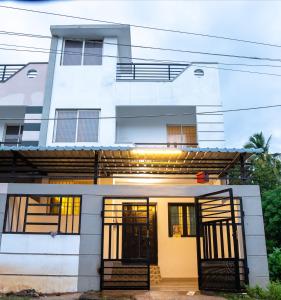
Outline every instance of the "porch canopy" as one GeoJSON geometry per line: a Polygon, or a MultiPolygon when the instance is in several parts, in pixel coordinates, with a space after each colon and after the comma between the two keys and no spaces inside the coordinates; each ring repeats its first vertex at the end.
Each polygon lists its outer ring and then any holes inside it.
{"type": "Polygon", "coordinates": [[[206,148],[187,148],[189,147],[175,148],[168,147],[162,148],[149,148],[125,146],[115,147],[89,147],[69,146],[65,147],[61,146],[52,147],[14,146],[2,146],[0,149],[0,178],[1,182],[7,182],[21,179],[51,178],[81,178],[94,179],[95,184],[98,178],[123,177],[145,176],[150,177],[169,175],[174,178],[178,176],[181,178],[194,178],[197,173],[203,171],[207,173],[211,178],[223,178],[232,167],[239,164],[242,171],[247,163],[247,159],[254,154],[261,153],[260,149],[206,148]]]}

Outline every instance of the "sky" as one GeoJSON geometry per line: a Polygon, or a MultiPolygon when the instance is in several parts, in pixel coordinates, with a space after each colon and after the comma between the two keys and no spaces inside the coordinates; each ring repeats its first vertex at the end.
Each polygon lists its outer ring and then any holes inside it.
{"type": "MultiPolygon", "coordinates": [[[[281,2],[277,1],[197,1],[130,0],[124,1],[83,1],[0,1],[0,5],[5,5],[72,15],[115,22],[165,28],[182,31],[194,32],[281,45],[281,2]]],[[[274,47],[175,33],[136,28],[131,28],[132,44],[156,47],[192,50],[198,51],[224,53],[237,55],[276,58],[281,60],[281,47],[274,47]]],[[[220,78],[221,98],[224,110],[231,109],[260,106],[281,104],[281,77],[219,70],[220,78]]],[[[271,152],[281,152],[281,108],[225,113],[225,138],[227,147],[242,147],[252,134],[262,131],[267,138],[272,134],[271,152]]],[[[0,31],[11,31],[45,35],[50,35],[49,25],[70,24],[94,24],[98,22],[84,21],[56,16],[43,15],[0,8],[0,31]]],[[[133,57],[139,57],[170,60],[214,62],[237,64],[271,64],[275,67],[257,67],[227,66],[236,69],[281,74],[281,63],[274,62],[239,59],[145,49],[133,48],[133,57]]],[[[48,54],[24,52],[1,49],[14,47],[0,45],[0,64],[48,61],[48,54]]],[[[49,48],[50,40],[4,35],[0,34],[0,44],[23,45],[33,47],[49,48]]]]}

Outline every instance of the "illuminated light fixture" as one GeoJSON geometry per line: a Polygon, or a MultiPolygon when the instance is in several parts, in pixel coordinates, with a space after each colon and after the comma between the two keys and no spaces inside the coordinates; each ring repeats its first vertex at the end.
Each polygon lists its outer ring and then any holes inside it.
{"type": "Polygon", "coordinates": [[[148,154],[157,155],[170,155],[181,154],[183,151],[181,149],[173,148],[168,149],[166,148],[152,149],[154,148],[138,148],[131,150],[132,154],[139,155],[144,155],[148,154]]]}

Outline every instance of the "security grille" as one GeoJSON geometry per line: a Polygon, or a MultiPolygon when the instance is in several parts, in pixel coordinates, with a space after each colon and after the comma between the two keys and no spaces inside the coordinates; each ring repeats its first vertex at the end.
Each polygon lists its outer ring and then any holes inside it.
{"type": "Polygon", "coordinates": [[[196,198],[197,226],[197,244],[198,266],[199,288],[203,290],[214,290],[239,291],[243,289],[248,282],[247,265],[243,219],[242,201],[239,197],[234,199],[232,189],[228,189],[218,192],[204,195],[196,198]]]}
{"type": "Polygon", "coordinates": [[[4,225],[4,233],[55,234],[79,234],[80,230],[80,220],[81,196],[49,196],[27,195],[9,195],[7,200],[4,225]]]}
{"type": "Polygon", "coordinates": [[[116,198],[113,199],[105,198],[103,203],[102,247],[101,278],[101,290],[123,289],[146,290],[150,289],[150,278],[149,267],[150,263],[149,238],[149,198],[136,198],[132,199],[116,198]]]}

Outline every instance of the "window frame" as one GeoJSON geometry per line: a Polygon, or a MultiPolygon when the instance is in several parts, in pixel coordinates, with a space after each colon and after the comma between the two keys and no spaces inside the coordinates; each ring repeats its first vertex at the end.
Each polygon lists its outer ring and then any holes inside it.
{"type": "Polygon", "coordinates": [[[71,144],[72,143],[99,143],[100,135],[100,117],[101,109],[93,108],[81,108],[83,109],[77,108],[65,108],[67,109],[61,108],[59,108],[55,110],[55,118],[53,132],[53,143],[63,143],[61,144],[67,143],[71,144]],[[79,119],[79,115],[80,111],[97,111],[98,113],[98,118],[97,139],[96,141],[82,142],[78,142],[78,133],[79,119]],[[62,142],[60,141],[56,141],[57,123],[58,119],[58,115],[59,111],[72,111],[76,112],[76,117],[75,122],[76,120],[75,127],[75,140],[73,141],[62,142]]]}
{"type": "MultiPolygon", "coordinates": [[[[172,142],[169,142],[169,136],[168,127],[180,127],[180,137],[181,135],[180,140],[181,140],[180,143],[183,143],[183,127],[193,127],[195,130],[195,142],[193,143],[197,144],[198,142],[197,126],[196,124],[192,125],[194,124],[166,124],[166,131],[167,141],[168,143],[173,144],[172,142]]],[[[192,142],[191,144],[193,144],[192,142]]]]}
{"type": "Polygon", "coordinates": [[[195,232],[195,234],[188,234],[187,221],[187,207],[194,207],[195,216],[195,228],[196,226],[196,220],[195,203],[183,202],[185,203],[175,202],[171,202],[169,203],[168,204],[168,237],[170,238],[174,238],[174,237],[171,231],[171,227],[172,223],[171,222],[171,218],[170,207],[175,206],[182,206],[182,211],[183,211],[182,215],[183,233],[180,237],[182,238],[189,237],[195,237],[197,236],[195,232]]]}
{"type": "Polygon", "coordinates": [[[60,65],[65,67],[70,66],[74,67],[76,66],[100,66],[103,64],[104,46],[104,39],[99,40],[93,39],[81,39],[69,38],[65,38],[67,39],[63,39],[62,52],[61,51],[60,65]],[[81,59],[81,63],[76,65],[66,65],[63,63],[64,61],[65,47],[66,41],[78,41],[82,42],[82,48],[81,55],[82,55],[81,59]],[[101,63],[99,64],[87,64],[85,65],[84,63],[85,45],[87,41],[99,42],[102,44],[101,57],[101,63]]]}
{"type": "Polygon", "coordinates": [[[10,142],[6,142],[7,131],[7,127],[12,126],[18,126],[19,128],[17,138],[17,143],[16,141],[15,145],[19,145],[22,141],[23,132],[24,128],[24,124],[20,123],[8,123],[4,125],[6,126],[5,127],[3,137],[2,139],[5,144],[10,142]]]}
{"type": "MultiPolygon", "coordinates": [[[[47,235],[51,235],[51,232],[37,232],[15,231],[7,231],[6,229],[6,225],[9,212],[9,198],[12,197],[18,197],[22,198],[26,197],[28,200],[28,197],[47,197],[51,199],[51,198],[60,197],[60,198],[65,197],[73,198],[78,197],[80,198],[80,206],[79,217],[78,232],[76,233],[62,232],[61,233],[59,229],[60,223],[58,223],[58,230],[55,235],[68,235],[72,236],[76,235],[80,235],[81,231],[81,223],[83,195],[81,194],[77,194],[73,195],[69,194],[7,194],[6,200],[4,217],[2,230],[2,234],[26,234],[47,235]]],[[[28,209],[28,205],[24,207],[25,210],[24,214],[25,219],[24,222],[26,222],[26,216],[28,209]]],[[[49,213],[45,215],[52,215],[49,211],[49,213]]],[[[12,214],[14,213],[14,211],[13,213],[14,207],[12,210],[12,214]]],[[[60,219],[62,215],[63,214],[60,214],[60,219]]],[[[50,205],[49,209],[52,206],[50,205]]]]}

